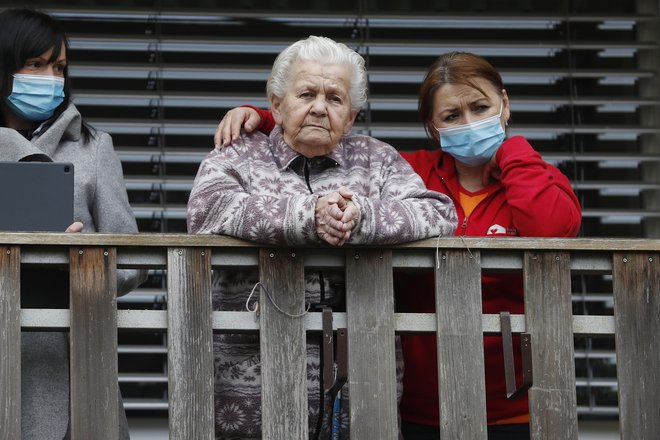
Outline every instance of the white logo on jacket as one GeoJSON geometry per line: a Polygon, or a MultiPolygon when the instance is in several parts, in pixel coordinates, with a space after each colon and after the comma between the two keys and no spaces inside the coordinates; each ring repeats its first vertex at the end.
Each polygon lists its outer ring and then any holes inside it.
{"type": "Polygon", "coordinates": [[[497,224],[494,224],[489,227],[486,235],[503,235],[507,233],[507,229],[502,226],[497,224]]]}

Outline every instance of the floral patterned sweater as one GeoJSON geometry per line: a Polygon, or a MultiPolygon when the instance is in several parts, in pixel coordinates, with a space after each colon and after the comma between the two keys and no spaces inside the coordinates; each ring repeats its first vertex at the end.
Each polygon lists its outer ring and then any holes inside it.
{"type": "MultiPolygon", "coordinates": [[[[350,134],[343,137],[331,154],[310,159],[298,154],[284,142],[280,126],[275,128],[268,137],[260,133],[244,134],[229,147],[212,151],[201,164],[188,203],[188,229],[191,234],[222,234],[270,244],[298,245],[321,242],[316,233],[314,213],[317,198],[345,186],[353,195],[353,199],[360,208],[360,220],[352,232],[348,244],[394,244],[441,235],[450,236],[456,226],[456,213],[452,202],[447,196],[427,189],[419,177],[393,147],[368,136],[350,134]]],[[[216,438],[260,438],[261,427],[260,394],[261,380],[258,335],[214,335],[215,375],[215,410],[216,438]]],[[[244,310],[246,299],[258,279],[257,270],[219,270],[214,272],[212,287],[214,310],[244,310]]],[[[343,273],[325,272],[306,273],[305,299],[312,304],[331,300],[343,290],[343,273]]],[[[310,434],[316,428],[319,411],[319,341],[309,334],[307,356],[310,434]]],[[[342,430],[348,434],[348,402],[342,405],[342,430]]],[[[397,377],[401,384],[401,355],[397,352],[397,377]]],[[[329,429],[326,413],[322,429],[329,429]]]]}

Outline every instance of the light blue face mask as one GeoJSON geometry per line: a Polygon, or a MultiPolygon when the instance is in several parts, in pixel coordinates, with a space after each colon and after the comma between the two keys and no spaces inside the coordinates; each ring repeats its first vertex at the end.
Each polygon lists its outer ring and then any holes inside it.
{"type": "Polygon", "coordinates": [[[64,101],[64,78],[54,76],[40,75],[14,74],[13,86],[11,95],[6,98],[6,102],[11,111],[21,118],[35,122],[42,122],[52,117],[56,108],[64,101]]]}
{"type": "Polygon", "coordinates": [[[501,117],[503,106],[503,102],[499,114],[475,122],[449,128],[436,128],[439,134],[440,144],[443,151],[452,156],[458,161],[467,166],[479,166],[488,162],[496,152],[504,140],[505,133],[501,123],[501,117]]]}

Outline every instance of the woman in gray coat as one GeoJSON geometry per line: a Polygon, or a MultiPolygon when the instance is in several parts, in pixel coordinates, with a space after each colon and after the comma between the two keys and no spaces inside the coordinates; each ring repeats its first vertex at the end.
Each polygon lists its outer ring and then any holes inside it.
{"type": "MultiPolygon", "coordinates": [[[[74,207],[74,222],[66,231],[137,233],[137,226],[128,201],[120,163],[108,134],[94,130],[84,122],[76,107],[71,103],[67,67],[68,41],[58,23],[49,15],[26,9],[9,9],[0,13],[0,92],[2,97],[0,119],[0,161],[52,161],[73,163],[75,172],[74,207]]],[[[22,332],[21,337],[21,389],[22,439],[57,440],[68,438],[69,404],[69,374],[68,339],[65,333],[22,332]]],[[[62,273],[41,271],[29,273],[22,273],[21,307],[68,307],[68,276],[62,273]]],[[[145,278],[146,272],[133,270],[119,270],[117,284],[118,294],[124,294],[138,286],[145,278]]],[[[129,438],[125,414],[122,408],[120,414],[120,438],[129,438]]]]}

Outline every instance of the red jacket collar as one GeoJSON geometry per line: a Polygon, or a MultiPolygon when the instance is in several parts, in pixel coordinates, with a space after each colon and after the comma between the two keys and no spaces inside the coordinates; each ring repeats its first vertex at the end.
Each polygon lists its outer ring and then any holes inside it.
{"type": "MultiPolygon", "coordinates": [[[[410,162],[414,169],[422,178],[429,189],[440,190],[435,185],[441,185],[445,187],[441,192],[447,193],[456,203],[458,199],[461,188],[456,171],[455,162],[454,158],[450,155],[445,153],[440,149],[434,150],[421,150],[411,153],[401,153],[410,162]]],[[[494,182],[485,189],[491,194],[493,194],[503,188],[502,182],[494,182]]]]}

